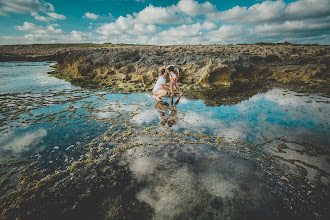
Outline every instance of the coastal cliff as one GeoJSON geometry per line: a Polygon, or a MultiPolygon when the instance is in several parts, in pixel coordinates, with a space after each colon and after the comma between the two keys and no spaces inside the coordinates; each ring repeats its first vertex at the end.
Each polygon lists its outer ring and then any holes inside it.
{"type": "Polygon", "coordinates": [[[179,67],[180,71],[179,85],[185,90],[190,89],[211,88],[219,86],[230,86],[236,83],[248,83],[268,80],[281,83],[314,83],[329,84],[330,46],[314,45],[268,44],[260,44],[246,45],[218,45],[200,46],[196,45],[174,46],[154,46],[120,45],[105,44],[101,45],[92,44],[82,47],[73,44],[64,46],[59,49],[45,50],[39,44],[39,49],[33,49],[32,45],[29,50],[25,50],[22,46],[12,50],[6,46],[1,47],[2,52],[0,57],[0,61],[11,61],[16,60],[36,61],[57,60],[54,76],[65,78],[70,81],[82,85],[91,84],[130,91],[149,91],[157,79],[160,68],[169,64],[173,64],[179,67]],[[4,54],[4,47],[8,51],[4,54]]]}

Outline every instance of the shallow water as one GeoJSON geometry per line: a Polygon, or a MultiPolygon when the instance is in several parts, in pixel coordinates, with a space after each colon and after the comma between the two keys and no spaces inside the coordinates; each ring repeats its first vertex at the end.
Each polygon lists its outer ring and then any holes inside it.
{"type": "MultiPolygon", "coordinates": [[[[253,96],[232,106],[207,107],[202,100],[194,100],[184,97],[164,98],[163,102],[157,103],[152,95],[146,94],[112,94],[102,90],[90,90],[77,87],[47,74],[51,69],[49,63],[0,63],[0,102],[1,108],[0,123],[1,181],[6,180],[7,185],[16,185],[20,171],[25,169],[27,165],[10,165],[10,163],[22,161],[38,162],[35,169],[45,171],[45,176],[65,170],[76,162],[84,161],[95,169],[105,169],[97,164],[101,162],[113,166],[113,157],[121,170],[126,169],[125,179],[129,178],[133,183],[115,180],[127,188],[130,196],[123,198],[124,193],[113,196],[111,190],[104,194],[97,204],[99,217],[105,219],[120,218],[138,213],[145,218],[161,219],[216,218],[244,218],[305,215],[315,217],[323,217],[329,214],[326,208],[329,204],[329,148],[330,120],[328,116],[330,99],[314,94],[303,94],[276,88],[253,96]],[[7,175],[13,169],[17,175],[7,175]],[[129,211],[125,204],[131,204],[129,211]]],[[[5,200],[5,196],[16,191],[14,186],[0,193],[5,200]]],[[[68,206],[77,207],[79,202],[79,195],[72,204],[68,201],[68,206]]],[[[78,215],[80,209],[72,208],[72,212],[78,215]]],[[[54,186],[49,182],[43,190],[54,186]]],[[[67,175],[59,177],[65,182],[67,175]]],[[[94,180],[103,175],[95,174],[94,180]]],[[[78,171],[70,169],[71,175],[78,171]]],[[[100,188],[106,188],[104,182],[100,188]]],[[[98,184],[92,179],[91,184],[98,184]]]]}

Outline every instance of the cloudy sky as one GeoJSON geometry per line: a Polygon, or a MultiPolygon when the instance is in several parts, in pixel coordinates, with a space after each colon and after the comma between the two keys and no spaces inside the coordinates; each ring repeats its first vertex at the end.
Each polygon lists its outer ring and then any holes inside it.
{"type": "Polygon", "coordinates": [[[330,0],[279,0],[273,1],[251,0],[211,0],[207,1],[203,0],[0,0],[0,44],[58,43],[79,42],[87,42],[102,43],[106,42],[117,43],[151,44],[161,45],[184,44],[230,44],[264,42],[278,42],[330,44],[330,0]]]}

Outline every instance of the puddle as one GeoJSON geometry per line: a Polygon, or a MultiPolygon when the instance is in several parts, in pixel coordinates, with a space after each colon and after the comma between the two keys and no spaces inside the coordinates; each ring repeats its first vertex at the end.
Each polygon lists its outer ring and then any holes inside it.
{"type": "Polygon", "coordinates": [[[4,202],[0,209],[2,216],[17,216],[29,218],[53,214],[53,218],[91,215],[101,219],[130,218],[136,216],[147,219],[191,219],[258,218],[304,216],[317,218],[329,216],[329,150],[330,120],[328,116],[330,99],[314,94],[303,94],[276,88],[254,95],[236,104],[215,106],[206,106],[204,101],[185,97],[164,98],[162,102],[157,102],[151,94],[111,94],[106,91],[82,89],[47,74],[51,64],[42,63],[0,63],[0,104],[1,108],[0,123],[0,174],[1,198],[4,202]]]}

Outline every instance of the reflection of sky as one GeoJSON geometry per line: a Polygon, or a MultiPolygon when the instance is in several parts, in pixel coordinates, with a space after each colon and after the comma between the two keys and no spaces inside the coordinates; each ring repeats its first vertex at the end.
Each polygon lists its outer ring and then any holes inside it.
{"type": "MultiPolygon", "coordinates": [[[[22,66],[15,63],[0,63],[0,74],[1,84],[0,93],[6,93],[5,102],[9,105],[21,107],[18,103],[23,100],[29,100],[27,106],[35,104],[30,100],[44,100],[42,106],[36,105],[28,112],[31,116],[22,113],[18,119],[6,121],[9,125],[18,126],[8,130],[14,134],[9,141],[8,135],[0,135],[2,139],[2,150],[19,152],[21,148],[20,139],[25,140],[28,144],[41,143],[41,139],[45,140],[44,146],[53,145],[62,146],[70,145],[84,137],[94,138],[102,135],[108,125],[90,119],[89,115],[102,120],[110,119],[117,116],[116,112],[123,113],[135,113],[130,116],[131,123],[148,126],[158,125],[161,129],[159,113],[153,107],[156,101],[153,96],[145,94],[110,94],[106,92],[82,90],[78,90],[69,83],[49,76],[45,73],[49,70],[49,64],[42,62],[40,63],[27,63],[27,66],[22,66]],[[23,121],[29,118],[46,118],[53,113],[55,117],[63,115],[59,123],[43,121],[32,126],[23,121]],[[41,130],[47,132],[38,132],[39,138],[33,140],[31,134],[41,130]],[[18,147],[10,149],[6,147],[8,142],[13,143],[18,147]],[[9,72],[13,71],[13,79],[11,79],[9,72]],[[64,102],[56,102],[60,100],[64,102]],[[74,114],[71,110],[75,110],[74,114]]],[[[294,92],[290,92],[279,89],[274,89],[264,94],[258,94],[245,101],[233,106],[207,107],[202,100],[192,100],[182,97],[177,105],[178,121],[169,129],[175,132],[183,132],[187,130],[221,136],[227,141],[232,141],[236,139],[244,140],[253,143],[276,137],[280,137],[317,144],[329,145],[328,137],[330,132],[328,114],[329,104],[329,99],[315,95],[308,95],[302,96],[294,92]]],[[[170,105],[170,97],[163,100],[170,105]]],[[[169,115],[167,110],[165,118],[169,115]]],[[[0,118],[4,118],[1,114],[0,118]]]]}
{"type": "Polygon", "coordinates": [[[13,131],[0,136],[0,145],[2,146],[2,150],[12,151],[16,153],[21,153],[24,151],[32,150],[28,148],[35,145],[36,145],[40,142],[41,142],[43,138],[47,135],[47,131],[42,128],[41,128],[30,131],[13,132],[13,131]]]}
{"type": "MultiPolygon", "coordinates": [[[[74,157],[80,147],[99,138],[101,142],[103,135],[115,123],[117,131],[125,130],[122,116],[127,116],[131,123],[146,126],[158,126],[158,131],[165,128],[160,123],[159,113],[154,107],[156,101],[154,96],[143,94],[112,94],[98,91],[78,90],[66,82],[46,75],[48,64],[42,63],[37,68],[43,69],[44,82],[38,82],[39,76],[30,76],[37,81],[22,83],[29,78],[19,77],[18,84],[8,85],[1,84],[0,93],[6,93],[0,97],[1,104],[13,105],[6,117],[0,116],[5,122],[0,135],[0,154],[19,156],[25,158],[37,156],[58,166],[64,165],[58,158],[66,156],[70,159],[74,157]],[[9,119],[23,106],[30,106],[29,111],[23,112],[13,120],[9,119]]],[[[131,174],[143,185],[136,195],[137,199],[150,205],[155,211],[155,218],[168,218],[182,213],[193,214],[193,207],[206,207],[205,204],[213,204],[214,198],[239,198],[242,204],[249,204],[253,207],[274,207],[265,202],[270,194],[263,187],[265,179],[257,173],[254,165],[248,161],[232,156],[206,145],[175,144],[164,144],[163,139],[138,135],[134,138],[127,140],[144,143],[154,143],[155,145],[142,145],[129,149],[125,154],[131,174]]],[[[220,136],[226,141],[243,140],[254,143],[277,137],[316,144],[329,145],[328,137],[330,133],[328,112],[330,99],[314,95],[301,96],[297,93],[285,91],[281,89],[274,89],[266,93],[256,95],[233,106],[207,107],[202,100],[192,100],[182,97],[176,108],[178,121],[169,130],[182,133],[186,130],[220,136]]],[[[324,155],[312,156],[298,151],[305,147],[287,141],[286,145],[291,149],[285,149],[286,153],[279,152],[271,143],[263,148],[265,153],[285,158],[278,163],[294,174],[300,172],[296,165],[303,167],[307,170],[307,178],[311,180],[318,179],[328,184],[329,178],[314,167],[324,171],[329,170],[328,157],[324,155]],[[294,159],[294,163],[287,162],[294,159]]],[[[170,105],[170,97],[163,100],[170,105]]],[[[11,78],[3,74],[0,78],[11,78]]],[[[16,81],[6,81],[6,83],[13,83],[16,81]]],[[[170,114],[167,110],[165,118],[170,114]]],[[[178,100],[175,96],[174,103],[178,100]]],[[[232,203],[229,209],[233,209],[232,203]]]]}
{"type": "MultiPolygon", "coordinates": [[[[326,145],[329,143],[327,136],[330,132],[329,127],[329,120],[327,116],[329,105],[329,99],[315,95],[303,96],[297,93],[285,91],[281,89],[274,89],[264,94],[258,94],[245,101],[233,106],[207,107],[201,100],[193,101],[182,99],[179,103],[177,107],[180,119],[171,129],[179,131],[182,129],[190,129],[197,132],[202,132],[222,136],[228,141],[236,139],[246,140],[252,143],[264,140],[264,137],[271,138],[280,137],[326,145]]],[[[154,114],[146,114],[145,110],[141,110],[135,117],[137,123],[141,124],[145,123],[155,125],[159,122],[158,115],[154,114]]],[[[164,100],[169,102],[169,98],[164,100]]]]}
{"type": "MultiPolygon", "coordinates": [[[[180,145],[180,147],[164,145],[160,144],[153,146],[140,146],[129,149],[124,156],[129,166],[131,173],[142,186],[136,195],[137,199],[150,205],[154,210],[154,219],[209,219],[211,215],[196,218],[193,208],[202,206],[204,210],[213,210],[220,213],[225,212],[226,203],[225,200],[239,197],[240,202],[230,203],[230,209],[237,210],[241,207],[239,203],[248,204],[253,204],[254,207],[259,207],[271,201],[270,194],[266,193],[261,176],[256,175],[255,168],[251,163],[243,159],[235,158],[215,149],[211,149],[202,145],[180,145]],[[222,205],[216,209],[206,209],[211,204],[215,202],[214,198],[224,199],[222,205]]],[[[216,219],[230,219],[228,215],[220,216],[218,214],[216,219]]],[[[153,142],[157,143],[156,138],[153,142]]]]}
{"type": "Polygon", "coordinates": [[[0,94],[16,93],[33,92],[43,92],[53,90],[59,90],[77,88],[68,82],[66,82],[63,80],[59,80],[44,73],[53,70],[49,67],[55,63],[38,62],[14,63],[0,63],[0,94]]]}

